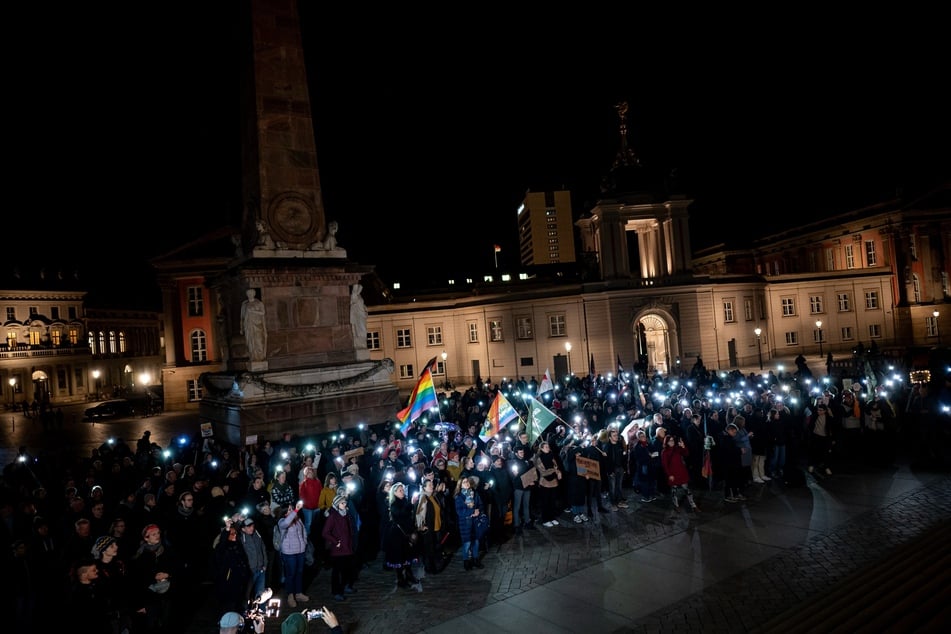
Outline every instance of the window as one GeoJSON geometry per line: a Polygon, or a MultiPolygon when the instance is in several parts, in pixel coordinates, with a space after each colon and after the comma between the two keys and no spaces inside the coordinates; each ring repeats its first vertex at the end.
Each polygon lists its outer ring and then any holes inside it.
{"type": "Polygon", "coordinates": [[[77,308],[73,306],[69,306],[71,307],[68,307],[68,316],[69,320],[76,320],[77,318],[77,308]]]}
{"type": "Polygon", "coordinates": [[[782,312],[782,316],[793,316],[796,314],[795,309],[795,299],[791,297],[781,298],[782,312]]]}
{"type": "Polygon", "coordinates": [[[207,357],[206,336],[204,331],[200,329],[196,329],[190,333],[191,362],[198,363],[207,361],[207,357]]]}
{"type": "Polygon", "coordinates": [[[874,290],[865,291],[865,299],[866,309],[871,310],[877,310],[879,307],[878,292],[874,290]]]}
{"type": "Polygon", "coordinates": [[[822,296],[818,295],[814,295],[809,297],[810,305],[810,310],[811,314],[818,314],[823,313],[823,300],[822,296]]]}
{"type": "Polygon", "coordinates": [[[381,339],[379,331],[368,331],[367,336],[367,350],[381,350],[381,339]]]}
{"type": "Polygon", "coordinates": [[[84,373],[82,368],[76,367],[74,370],[74,383],[77,388],[84,388],[84,373]]]}
{"type": "Polygon", "coordinates": [[[29,335],[29,341],[30,345],[37,346],[41,344],[41,332],[38,330],[30,330],[29,335]]]}
{"type": "Polygon", "coordinates": [[[203,392],[201,384],[197,379],[188,379],[186,382],[188,396],[187,397],[189,402],[195,402],[200,401],[203,395],[203,392]]]}
{"type": "Polygon", "coordinates": [[[106,346],[106,337],[104,332],[100,331],[98,334],[98,352],[101,354],[105,354],[107,349],[106,346]]]}
{"type": "Polygon", "coordinates": [[[78,328],[74,327],[70,327],[68,330],[68,336],[69,342],[73,345],[77,345],[79,337],[79,332],[78,328]]]}
{"type": "Polygon", "coordinates": [[[759,315],[759,320],[766,320],[766,303],[765,298],[762,294],[758,303],[759,315]]]}
{"type": "Polygon", "coordinates": [[[941,281],[942,293],[946,296],[951,295],[951,287],[949,287],[949,274],[945,271],[941,271],[941,281]]]}
{"type": "Polygon", "coordinates": [[[866,262],[869,267],[877,266],[877,260],[875,246],[875,242],[871,240],[866,240],[865,244],[866,262]]]}
{"type": "Polygon", "coordinates": [[[467,325],[468,339],[469,343],[479,343],[478,330],[478,322],[468,322],[467,325]]]}
{"type": "Polygon", "coordinates": [[[851,326],[846,326],[841,328],[841,339],[844,341],[849,341],[853,339],[853,330],[851,326]]]}
{"type": "Polygon", "coordinates": [[[58,347],[62,344],[62,331],[58,329],[51,329],[50,333],[51,341],[52,345],[58,347]]]}
{"type": "Polygon", "coordinates": [[[825,263],[827,271],[835,271],[835,250],[832,248],[826,248],[825,251],[825,263]]]}
{"type": "Polygon", "coordinates": [[[66,369],[62,368],[58,368],[56,372],[57,380],[57,386],[58,390],[63,391],[67,390],[68,386],[66,369]]]}
{"type": "Polygon", "coordinates": [[[787,345],[791,346],[798,345],[798,336],[795,331],[785,332],[785,341],[787,345]]]}
{"type": "Polygon", "coordinates": [[[819,343],[825,341],[824,334],[824,329],[818,328],[813,331],[814,343],[819,343]]]}
{"type": "Polygon", "coordinates": [[[725,323],[731,323],[735,321],[734,308],[734,304],[732,299],[728,300],[723,300],[723,314],[725,323]]]}
{"type": "Polygon", "coordinates": [[[203,290],[201,286],[189,286],[187,289],[187,302],[188,316],[195,317],[203,316],[203,290]]]}
{"type": "Polygon", "coordinates": [[[855,263],[853,249],[853,245],[845,245],[845,251],[846,269],[855,269],[855,263]]]}
{"type": "Polygon", "coordinates": [[[918,259],[916,236],[913,234],[909,236],[910,240],[909,247],[910,256],[913,261],[918,259]]]}
{"type": "Polygon", "coordinates": [[[881,328],[879,324],[871,324],[868,326],[869,334],[869,338],[876,339],[881,338],[881,328]]]}
{"type": "Polygon", "coordinates": [[[399,366],[399,375],[401,379],[411,379],[415,378],[414,368],[412,364],[403,364],[399,366]]]}
{"type": "Polygon", "coordinates": [[[917,273],[912,274],[913,298],[914,303],[921,303],[921,293],[920,280],[917,273]]]}
{"type": "Polygon", "coordinates": [[[554,337],[561,337],[566,336],[566,321],[565,314],[549,315],[549,336],[554,337]]]}
{"type": "Polygon", "coordinates": [[[34,316],[39,314],[39,310],[37,306],[30,306],[28,309],[28,313],[30,317],[34,316]]]}
{"type": "Polygon", "coordinates": [[[6,336],[7,344],[10,349],[14,349],[17,344],[17,333],[13,330],[9,330],[6,336]]]}
{"type": "Polygon", "coordinates": [[[109,331],[109,352],[114,355],[117,351],[117,339],[115,331],[109,331]]]}
{"type": "Polygon", "coordinates": [[[926,336],[931,337],[936,337],[938,334],[938,318],[932,315],[927,317],[926,318],[926,336]]]}
{"type": "Polygon", "coordinates": [[[55,306],[54,306],[50,308],[50,316],[51,320],[59,320],[60,318],[60,311],[59,307],[55,306]]]}
{"type": "Polygon", "coordinates": [[[126,337],[124,332],[120,331],[119,334],[119,352],[123,354],[127,352],[126,337]]]}
{"type": "Polygon", "coordinates": [[[397,348],[412,348],[412,341],[410,329],[406,328],[397,329],[396,338],[397,348]]]}
{"type": "Polygon", "coordinates": [[[837,294],[837,303],[839,312],[846,312],[850,311],[850,302],[849,293],[841,292],[837,294]]]}
{"type": "Polygon", "coordinates": [[[15,307],[8,306],[6,309],[6,321],[16,321],[16,311],[15,307]]]}
{"type": "Polygon", "coordinates": [[[533,334],[532,321],[531,317],[521,317],[516,319],[517,339],[529,339],[533,338],[533,334]]]}
{"type": "Polygon", "coordinates": [[[744,315],[745,321],[751,321],[754,319],[753,304],[753,299],[750,297],[746,297],[744,300],[744,315]]]}
{"type": "Polygon", "coordinates": [[[437,359],[434,375],[446,375],[446,365],[444,361],[437,359]]]}
{"type": "Polygon", "coordinates": [[[93,332],[89,332],[87,336],[89,349],[91,354],[97,354],[96,345],[96,341],[95,336],[93,332]]]}
{"type": "Polygon", "coordinates": [[[428,326],[427,331],[428,345],[441,345],[443,341],[442,337],[441,326],[428,326]]]}
{"type": "Polygon", "coordinates": [[[491,341],[495,342],[499,342],[503,341],[503,333],[502,322],[498,320],[493,320],[489,322],[490,335],[491,341]]]}

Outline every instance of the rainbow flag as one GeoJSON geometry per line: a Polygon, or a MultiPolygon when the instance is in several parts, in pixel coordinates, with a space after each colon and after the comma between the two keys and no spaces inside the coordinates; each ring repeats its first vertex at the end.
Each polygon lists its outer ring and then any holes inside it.
{"type": "Polygon", "coordinates": [[[517,412],[510,403],[500,391],[498,391],[495,398],[491,404],[487,413],[483,429],[479,436],[483,441],[487,441],[495,436],[505,427],[511,422],[519,418],[517,412]]]}
{"type": "Polygon", "coordinates": [[[437,362],[434,356],[425,366],[416,385],[409,398],[407,406],[395,415],[403,423],[400,428],[401,433],[405,436],[413,422],[428,410],[439,406],[438,400],[432,377],[432,370],[437,362]]]}

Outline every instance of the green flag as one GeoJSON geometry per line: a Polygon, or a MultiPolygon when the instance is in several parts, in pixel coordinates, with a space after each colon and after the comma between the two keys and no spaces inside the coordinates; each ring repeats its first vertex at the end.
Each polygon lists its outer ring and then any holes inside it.
{"type": "Polygon", "coordinates": [[[526,426],[526,429],[530,443],[534,443],[551,423],[558,419],[556,415],[535,398],[530,400],[530,420],[526,426]]]}

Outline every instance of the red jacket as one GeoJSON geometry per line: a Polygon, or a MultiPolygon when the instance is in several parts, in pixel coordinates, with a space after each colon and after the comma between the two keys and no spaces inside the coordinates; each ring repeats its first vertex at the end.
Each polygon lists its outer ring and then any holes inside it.
{"type": "Polygon", "coordinates": [[[665,446],[663,450],[661,458],[664,471],[668,478],[668,483],[672,486],[678,486],[689,483],[689,476],[687,468],[684,461],[689,454],[687,447],[673,446],[665,446]]]}
{"type": "Polygon", "coordinates": [[[299,484],[299,494],[300,498],[304,503],[303,508],[310,510],[315,510],[319,508],[319,502],[321,493],[323,486],[320,480],[316,478],[306,478],[299,484]]]}

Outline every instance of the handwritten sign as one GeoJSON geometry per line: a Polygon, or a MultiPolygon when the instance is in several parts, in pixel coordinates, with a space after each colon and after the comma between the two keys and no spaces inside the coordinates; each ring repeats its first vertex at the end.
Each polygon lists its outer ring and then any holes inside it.
{"type": "Polygon", "coordinates": [[[213,436],[213,430],[211,422],[204,422],[200,424],[201,436],[203,438],[208,438],[213,436]]]}
{"type": "Polygon", "coordinates": [[[580,456],[576,456],[576,460],[578,475],[589,479],[600,480],[600,469],[599,462],[596,460],[583,457],[579,455],[580,456]]]}
{"type": "Polygon", "coordinates": [[[364,455],[365,452],[363,447],[360,447],[344,452],[344,457],[345,461],[349,461],[352,457],[358,457],[364,455]]]}

